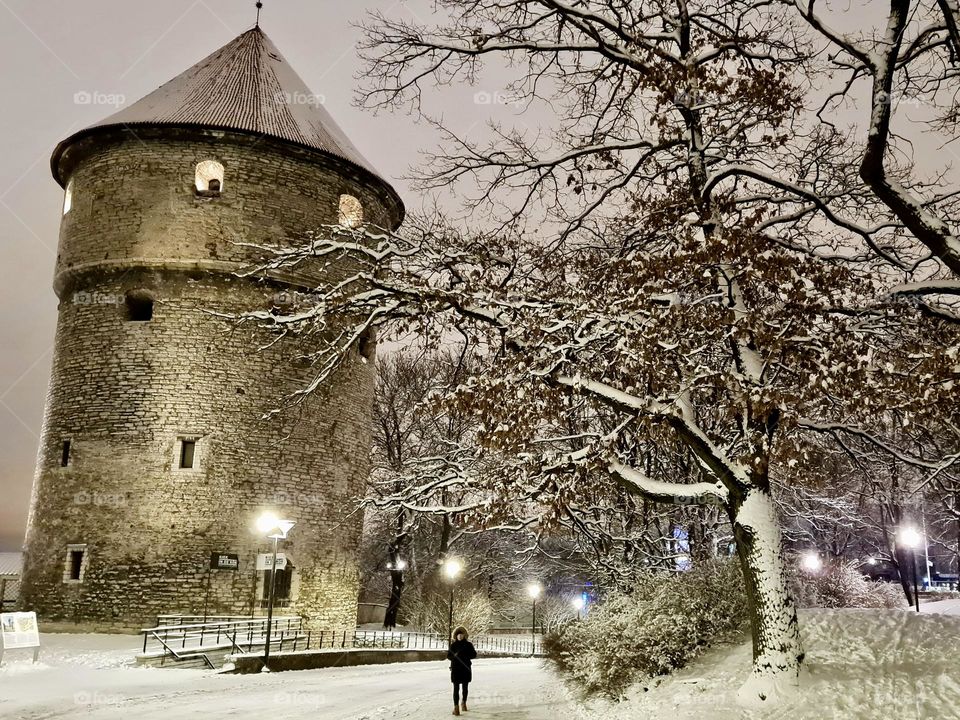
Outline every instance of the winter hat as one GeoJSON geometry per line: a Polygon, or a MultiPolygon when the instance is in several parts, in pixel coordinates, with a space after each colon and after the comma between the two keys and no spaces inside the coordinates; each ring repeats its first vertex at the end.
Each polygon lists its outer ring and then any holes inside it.
{"type": "Polygon", "coordinates": [[[457,640],[457,635],[461,634],[464,636],[464,640],[468,638],[468,633],[465,627],[459,626],[454,629],[451,636],[451,640],[457,640]]]}

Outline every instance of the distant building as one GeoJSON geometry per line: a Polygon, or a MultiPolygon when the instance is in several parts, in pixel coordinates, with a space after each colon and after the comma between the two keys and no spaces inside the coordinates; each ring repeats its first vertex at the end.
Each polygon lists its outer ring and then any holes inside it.
{"type": "Polygon", "coordinates": [[[278,604],[318,628],[353,628],[357,615],[358,574],[355,558],[363,513],[353,513],[352,499],[363,492],[368,472],[372,411],[374,338],[363,338],[338,377],[292,411],[264,421],[264,414],[310,384],[316,373],[294,337],[271,345],[277,337],[251,325],[237,327],[214,315],[291,308],[321,277],[344,269],[316,265],[244,275],[266,255],[254,246],[287,246],[323,225],[398,227],[404,212],[398,195],[365,160],[263,32],[254,27],[138,102],[60,142],[50,163],[65,196],[53,286],[60,300],[55,350],[27,534],[21,607],[39,612],[40,619],[106,627],[147,627],[163,613],[251,614],[260,611],[267,589],[255,560],[271,543],[253,532],[255,515],[268,508],[298,523],[283,548],[290,563],[278,576],[278,604]],[[210,569],[212,553],[239,555],[239,569],[210,569]]]}

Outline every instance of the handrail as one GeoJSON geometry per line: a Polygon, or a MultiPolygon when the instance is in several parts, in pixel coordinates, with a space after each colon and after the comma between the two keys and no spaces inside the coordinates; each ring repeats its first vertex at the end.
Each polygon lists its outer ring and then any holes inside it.
{"type": "MultiPolygon", "coordinates": [[[[152,639],[163,648],[163,658],[168,654],[177,661],[200,655],[211,669],[216,669],[202,649],[228,648],[237,653],[250,653],[255,645],[265,642],[267,618],[255,618],[242,621],[165,626],[143,629],[143,653],[147,653],[148,642],[152,639]],[[197,644],[191,643],[192,650],[187,650],[187,640],[198,640],[197,644]],[[181,642],[180,653],[170,643],[181,642]],[[203,640],[210,637],[211,645],[206,647],[203,640]]],[[[302,618],[298,617],[273,618],[272,629],[275,634],[272,642],[279,642],[281,650],[292,641],[294,650],[305,640],[305,649],[360,649],[364,648],[445,650],[449,645],[447,638],[436,633],[355,630],[304,631],[302,618]]],[[[472,640],[479,652],[491,651],[536,657],[543,656],[543,644],[532,637],[527,639],[481,635],[472,640]]]]}
{"type": "MultiPolygon", "coordinates": [[[[174,654],[170,642],[181,642],[181,650],[187,647],[188,640],[198,640],[199,647],[204,647],[204,638],[209,638],[220,645],[222,637],[228,639],[233,635],[232,645],[239,647],[236,643],[236,635],[247,635],[247,644],[253,646],[255,639],[259,640],[266,634],[268,618],[248,618],[241,621],[204,623],[161,626],[145,628],[140,631],[144,638],[142,651],[146,655],[148,644],[151,639],[155,640],[168,652],[174,654]]],[[[303,635],[302,618],[298,616],[274,617],[270,625],[272,630],[283,639],[292,634],[298,641],[303,635]]]]}
{"type": "MultiPolygon", "coordinates": [[[[169,654],[178,662],[182,662],[190,659],[179,654],[162,639],[154,633],[155,639],[162,644],[169,654]]],[[[198,653],[190,657],[202,657],[209,669],[214,670],[216,669],[209,657],[204,653],[198,653]]],[[[161,666],[163,665],[163,661],[166,655],[161,657],[161,666]]]]}
{"type": "MultiPolygon", "coordinates": [[[[201,628],[215,626],[226,626],[250,624],[264,624],[268,621],[266,617],[257,617],[244,620],[235,621],[198,623],[165,625],[161,625],[151,628],[144,628],[140,630],[140,633],[156,630],[163,630],[167,629],[174,630],[193,628],[201,628]]],[[[302,622],[301,616],[275,616],[272,622],[291,622],[293,621],[302,622]]]]}

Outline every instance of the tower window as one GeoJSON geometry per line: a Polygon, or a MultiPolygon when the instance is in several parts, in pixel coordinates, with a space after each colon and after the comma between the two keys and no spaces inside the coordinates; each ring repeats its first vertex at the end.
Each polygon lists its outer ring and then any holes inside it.
{"type": "Polygon", "coordinates": [[[195,169],[195,183],[197,194],[216,195],[221,193],[224,177],[224,166],[217,161],[209,160],[198,163],[195,169]]]}
{"type": "Polygon", "coordinates": [[[88,561],[87,554],[87,546],[84,544],[67,544],[64,568],[63,581],[75,583],[82,582],[88,561]]]}
{"type": "Polygon", "coordinates": [[[179,467],[182,469],[191,469],[194,467],[196,446],[196,440],[181,440],[179,467]]]}
{"type": "Polygon", "coordinates": [[[152,297],[147,293],[140,291],[127,293],[126,300],[127,320],[135,322],[143,322],[152,320],[154,302],[152,297]]]}
{"type": "Polygon", "coordinates": [[[72,207],[72,198],[73,182],[72,180],[67,183],[64,194],[63,211],[63,215],[69,213],[72,207]]]}
{"type": "Polygon", "coordinates": [[[70,463],[71,443],[71,439],[64,439],[62,442],[60,464],[61,467],[67,467],[70,463]]]}
{"type": "Polygon", "coordinates": [[[200,469],[202,461],[202,450],[199,437],[195,435],[191,436],[178,436],[174,449],[173,466],[176,471],[195,471],[200,469]]]}
{"type": "Polygon", "coordinates": [[[356,197],[346,194],[342,194],[339,200],[339,224],[345,227],[359,227],[363,222],[363,207],[360,201],[356,197]]]}

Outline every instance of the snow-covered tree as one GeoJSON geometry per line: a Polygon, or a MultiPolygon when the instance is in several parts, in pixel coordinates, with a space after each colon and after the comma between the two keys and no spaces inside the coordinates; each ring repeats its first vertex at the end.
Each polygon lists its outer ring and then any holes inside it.
{"type": "Polygon", "coordinates": [[[892,406],[932,423],[951,398],[945,379],[955,372],[957,336],[908,305],[889,303],[878,277],[906,261],[886,248],[904,228],[881,217],[884,206],[855,176],[855,149],[845,136],[813,121],[803,112],[813,48],[801,34],[808,26],[792,4],[739,0],[688,2],[447,0],[441,25],[429,28],[381,18],[369,30],[371,104],[421,103],[420,86],[476,79],[483,57],[507,57],[520,71],[508,93],[556,123],[537,132],[493,127],[490,143],[472,143],[446,130],[446,147],[426,162],[423,187],[437,189],[468,180],[476,183],[470,231],[433,219],[413,219],[402,235],[324,227],[298,250],[278,251],[270,264],[278,268],[310,256],[334,263],[349,255],[357,274],[319,292],[312,312],[262,317],[279,331],[313,334],[319,378],[330,372],[364,333],[421,332],[432,342],[458,336],[478,349],[478,366],[445,400],[479,422],[465,464],[442,458],[423,470],[426,485],[460,493],[461,502],[443,508],[471,526],[534,527],[540,532],[588,517],[613,484],[654,502],[720,507],[730,522],[751,608],[755,670],[741,694],[746,703],[764,703],[797,681],[803,653],[784,571],[772,482],[804,482],[819,469],[805,462],[804,433],[863,432],[892,406]],[[947,343],[935,353],[915,342],[884,342],[888,329],[922,321],[932,323],[947,343]],[[686,473],[672,472],[662,459],[692,460],[686,473]]]}

